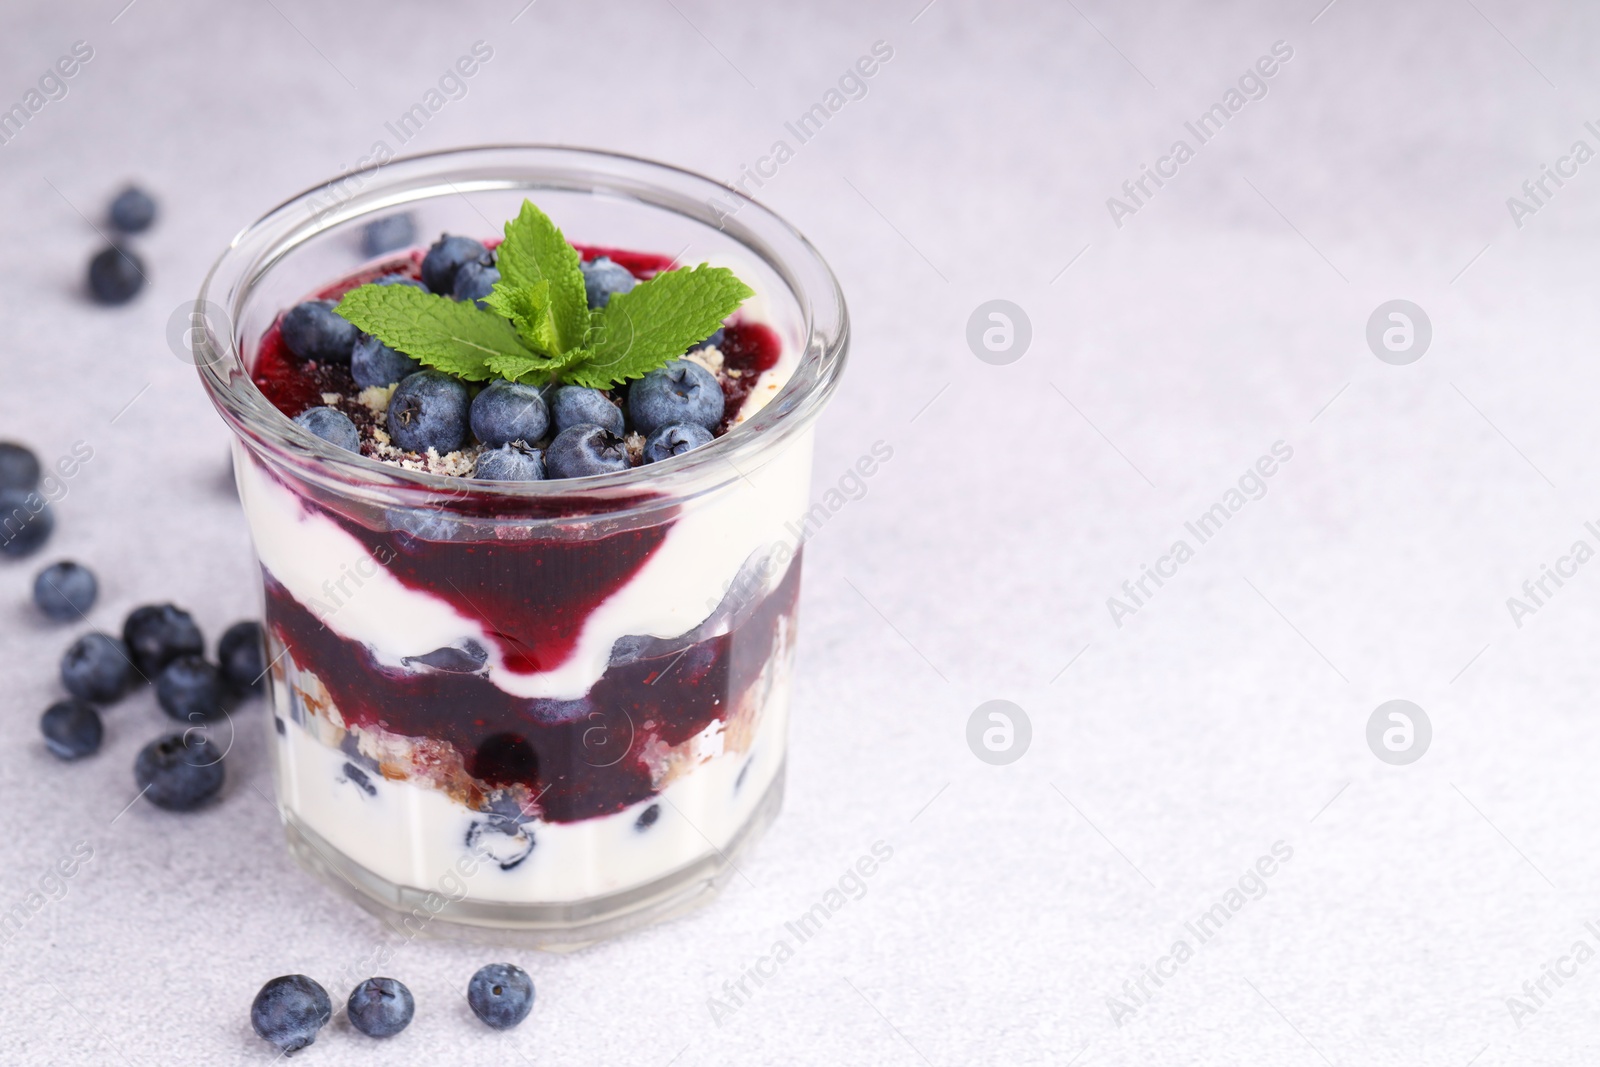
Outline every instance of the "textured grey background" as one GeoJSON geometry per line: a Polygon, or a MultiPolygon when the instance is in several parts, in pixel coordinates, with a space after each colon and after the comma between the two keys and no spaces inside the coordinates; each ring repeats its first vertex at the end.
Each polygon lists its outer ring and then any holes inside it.
{"type": "Polygon", "coordinates": [[[39,559],[0,566],[1,911],[19,904],[73,841],[90,841],[95,858],[0,951],[0,1058],[9,1063],[271,1063],[246,1023],[248,1002],[264,978],[297,970],[330,979],[380,942],[380,927],[292,868],[280,843],[255,718],[241,724],[223,802],[189,819],[130,802],[132,754],[164,724],[147,693],[110,710],[104,752],[81,765],[57,765],[35,734],[68,630],[42,625],[25,601],[37,565],[68,554],[97,568],[105,589],[93,622],[110,629],[137,602],[171,598],[194,609],[210,633],[253,611],[255,578],[246,531],[224,479],[225,434],[189,369],[167,350],[164,325],[232,233],[277,201],[356,162],[476,39],[495,57],[407,148],[517,140],[597,144],[733,177],[880,39],[895,56],[761,192],[831,259],[849,295],[855,327],[851,369],[820,434],[817,494],[880,438],[895,456],[809,547],[788,808],[722,899],[693,916],[567,957],[414,943],[383,968],[416,991],[420,1015],[406,1035],[379,1046],[339,1024],[302,1057],[316,1063],[811,1064],[1544,1064],[1593,1062],[1600,1016],[1600,960],[1587,960],[1515,1018],[1506,1001],[1600,926],[1595,707],[1600,563],[1591,563],[1518,629],[1505,602],[1600,518],[1593,242],[1600,216],[1600,162],[1591,162],[1518,230],[1504,202],[1599,119],[1594,8],[1475,0],[1116,4],[638,2],[308,3],[95,0],[75,5],[9,2],[0,34],[0,99],[9,104],[79,38],[96,58],[0,152],[0,431],[54,458],[85,439],[96,456],[69,485],[56,538],[39,559]],[[125,310],[88,308],[78,292],[101,204],[128,177],[148,183],[165,213],[139,247],[154,284],[125,310]],[[1119,230],[1104,203],[1281,38],[1295,56],[1229,126],[1119,230]],[[1105,602],[1280,439],[1294,459],[1136,615],[1115,626],[1105,602]],[[895,851],[867,889],[720,1026],[706,1006],[879,839],[895,851]],[[1120,1027],[1108,1006],[1279,840],[1294,850],[1266,887],[1120,1027]],[[532,1020],[502,1036],[469,1019],[460,993],[475,966],[498,955],[522,961],[541,990],[532,1020]],[[1009,367],[980,363],[964,343],[967,315],[991,297],[1016,301],[1032,318],[1032,349],[1009,367]],[[1367,716],[1396,696],[1427,709],[1435,737],[1420,762],[1391,768],[1365,746],[1367,716]],[[1368,314],[1394,297],[1427,309],[1435,339],[1413,366],[1381,364],[1363,341],[1368,314]],[[1034,741],[1019,762],[989,767],[966,748],[968,714],[994,697],[1027,709],[1034,741]]]}

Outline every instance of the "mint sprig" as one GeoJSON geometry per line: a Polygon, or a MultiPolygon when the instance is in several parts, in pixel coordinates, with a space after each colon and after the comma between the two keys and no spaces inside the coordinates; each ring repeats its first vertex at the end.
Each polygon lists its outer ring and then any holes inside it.
{"type": "Polygon", "coordinates": [[[705,265],[662,272],[626,293],[614,294],[605,308],[591,311],[588,307],[579,256],[552,221],[532,203],[525,200],[517,217],[505,225],[505,239],[496,252],[500,278],[480,309],[474,301],[459,302],[408,286],[364,285],[346,294],[335,311],[362,330],[428,366],[473,382],[499,377],[530,384],[560,381],[604,390],[646,374],[683,354],[689,346],[707,337],[754,292],[727,269],[705,265]]]}

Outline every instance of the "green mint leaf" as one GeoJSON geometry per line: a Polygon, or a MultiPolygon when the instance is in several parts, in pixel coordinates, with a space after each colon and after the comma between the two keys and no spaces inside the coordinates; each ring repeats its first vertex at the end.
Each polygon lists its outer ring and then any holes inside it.
{"type": "Polygon", "coordinates": [[[553,353],[583,346],[589,324],[588,308],[579,255],[551,220],[530,201],[524,200],[518,216],[505,225],[505,240],[497,250],[497,266],[505,283],[514,289],[546,282],[549,287],[549,313],[554,339],[553,353]]]}
{"type": "Polygon", "coordinates": [[[478,309],[472,301],[459,302],[409,286],[368,284],[348,292],[335,309],[336,313],[379,340],[433,368],[467,380],[483,381],[493,376],[487,362],[494,357],[531,356],[510,321],[497,314],[478,309]]]}
{"type": "Polygon", "coordinates": [[[525,346],[546,356],[556,356],[561,350],[550,310],[550,284],[545,280],[523,285],[508,284],[502,277],[484,300],[488,307],[509,319],[525,346]]]}
{"type": "Polygon", "coordinates": [[[593,351],[582,361],[562,374],[564,381],[602,390],[632,378],[638,378],[682,355],[693,344],[705,339],[754,292],[726,268],[702,265],[693,269],[683,268],[659,274],[628,292],[613,295],[605,308],[594,312],[588,342],[593,351]]]}

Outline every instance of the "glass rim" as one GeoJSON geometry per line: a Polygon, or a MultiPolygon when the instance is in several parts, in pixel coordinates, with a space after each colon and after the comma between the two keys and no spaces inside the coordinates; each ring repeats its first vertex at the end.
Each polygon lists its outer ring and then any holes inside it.
{"type": "Polygon", "coordinates": [[[773,451],[812,423],[835,390],[847,356],[850,326],[842,289],[817,249],[791,224],[743,192],[686,169],[627,154],[573,146],[534,144],[496,144],[449,149],[398,157],[308,188],[276,206],[236,234],[205,277],[192,309],[191,353],[208,394],[233,432],[257,453],[264,449],[306,478],[346,490],[415,491],[435,495],[531,501],[690,496],[750,475],[737,460],[773,451]],[[712,226],[757,257],[779,278],[800,309],[804,333],[796,368],[774,397],[752,416],[705,446],[660,462],[609,474],[531,482],[495,482],[407,469],[338,448],[300,428],[259,391],[243,358],[246,341],[234,327],[257,283],[294,249],[337,226],[412,202],[469,192],[544,188],[615,196],[712,226]]]}

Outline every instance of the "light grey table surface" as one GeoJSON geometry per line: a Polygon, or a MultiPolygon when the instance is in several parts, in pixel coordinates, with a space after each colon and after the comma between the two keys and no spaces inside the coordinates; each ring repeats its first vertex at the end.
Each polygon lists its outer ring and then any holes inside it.
{"type": "Polygon", "coordinates": [[[29,917],[0,947],[0,1063],[271,1063],[246,1018],[256,988],[280,972],[332,976],[380,942],[381,927],[290,865],[271,804],[259,721],[243,715],[221,803],[188,819],[133,804],[132,755],[165,724],[147,692],[111,709],[103,752],[70,767],[48,757],[35,730],[72,628],[44,625],[27,602],[36,567],[66,555],[94,566],[104,583],[96,627],[151,599],[189,605],[211,635],[256,609],[256,570],[225,467],[225,430],[164,331],[233,232],[284,197],[355,164],[476,40],[494,56],[405,149],[504,141],[565,142],[628,150],[731,179],[786,138],[796,150],[759,193],[815,240],[848,292],[855,331],[848,376],[820,431],[814,492],[819,496],[879,440],[894,456],[809,544],[787,810],[718,902],[686,918],[565,957],[419,941],[384,966],[417,993],[417,1022],[384,1045],[336,1024],[303,1063],[772,1064],[1583,1064],[1600,1042],[1600,857],[1597,845],[1600,563],[1588,563],[1521,619],[1506,603],[1600,520],[1595,290],[1600,161],[1580,167],[1517,224],[1506,201],[1582,141],[1599,150],[1594,8],[1471,0],[1187,4],[715,4],[694,0],[342,4],[96,0],[78,5],[9,2],[0,18],[0,105],[17,100],[79,39],[94,58],[0,150],[0,430],[53,460],[84,440],[95,455],[67,485],[53,542],[34,560],[0,564],[1,913],[24,905],[29,917]],[[127,309],[91,308],[79,294],[105,198],[130,177],[161,197],[160,224],[137,243],[153,282],[127,309]],[[1152,165],[1279,40],[1294,51],[1255,98],[1117,226],[1106,200],[1152,165]],[[894,854],[833,919],[726,1019],[709,1007],[878,841],[894,854]],[[492,1034],[468,1016],[461,993],[472,970],[499,955],[521,961],[540,989],[533,1017],[514,1033],[492,1034]],[[1032,745],[1009,766],[981,763],[965,740],[969,715],[989,699],[1014,700],[1032,721],[1032,745]],[[1011,365],[981,363],[964,338],[974,308],[1000,297],[1026,310],[1033,341],[1011,365]],[[1391,767],[1367,747],[1368,717],[1395,697],[1424,708],[1433,736],[1422,759],[1391,767]],[[1380,362],[1364,337],[1373,310],[1400,297],[1426,310],[1433,340],[1414,364],[1380,362]],[[785,130],[880,40],[894,55],[804,146],[785,130]],[[1186,529],[1280,441],[1293,455],[1204,545],[1186,529]],[[1107,605],[1182,538],[1194,553],[1127,618],[1107,605]],[[94,857],[35,911],[30,896],[80,840],[94,857]],[[1203,944],[1186,926],[1241,884],[1250,892],[1203,944]],[[1246,877],[1281,842],[1271,878],[1246,877]]]}

